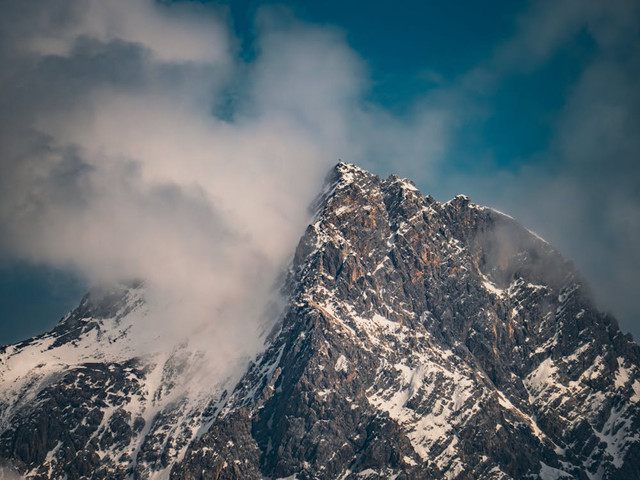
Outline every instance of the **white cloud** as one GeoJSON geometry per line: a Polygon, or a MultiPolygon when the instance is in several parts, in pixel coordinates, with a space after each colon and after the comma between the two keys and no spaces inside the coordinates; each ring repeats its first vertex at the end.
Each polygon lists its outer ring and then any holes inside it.
{"type": "MultiPolygon", "coordinates": [[[[190,4],[159,4],[150,0],[120,1],[30,0],[27,8],[16,2],[3,23],[0,59],[6,67],[0,81],[5,113],[0,116],[3,176],[0,180],[0,246],[6,255],[74,270],[98,285],[133,278],[146,279],[152,304],[157,306],[149,331],[170,338],[200,329],[204,322],[213,326],[210,351],[251,355],[257,346],[260,317],[273,294],[274,282],[289,259],[308,219],[308,206],[320,188],[325,173],[338,158],[372,165],[392,158],[411,166],[417,155],[432,163],[442,149],[442,113],[419,107],[411,120],[401,120],[362,101],[368,85],[366,66],[348,46],[340,29],[302,24],[285,11],[265,8],[258,13],[257,59],[246,65],[238,57],[223,13],[190,4]],[[228,108],[223,116],[212,113],[228,108]]],[[[226,353],[216,357],[223,364],[226,353]]]]}
{"type": "Polygon", "coordinates": [[[224,23],[209,9],[192,5],[165,5],[149,0],[87,0],[83,2],[72,0],[52,0],[44,11],[41,2],[29,0],[29,7],[37,10],[28,14],[39,21],[23,46],[41,55],[70,55],[78,37],[90,37],[106,43],[116,40],[142,45],[149,50],[155,59],[167,62],[209,62],[216,63],[229,61],[229,37],[224,23]]]}

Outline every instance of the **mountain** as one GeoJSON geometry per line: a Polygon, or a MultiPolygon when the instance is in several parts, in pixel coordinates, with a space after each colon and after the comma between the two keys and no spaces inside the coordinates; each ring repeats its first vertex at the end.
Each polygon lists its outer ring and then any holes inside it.
{"type": "Polygon", "coordinates": [[[553,247],[506,215],[459,196],[444,204],[421,194],[411,182],[394,176],[384,180],[352,165],[340,163],[332,170],[315,207],[315,216],[299,243],[282,289],[288,301],[263,350],[242,373],[219,384],[208,384],[197,377],[198,353],[185,342],[161,353],[138,355],[135,326],[148,312],[141,283],[92,293],[50,333],[0,350],[0,456],[11,469],[36,479],[398,479],[640,479],[640,348],[618,329],[615,319],[598,311],[583,278],[553,247]]]}

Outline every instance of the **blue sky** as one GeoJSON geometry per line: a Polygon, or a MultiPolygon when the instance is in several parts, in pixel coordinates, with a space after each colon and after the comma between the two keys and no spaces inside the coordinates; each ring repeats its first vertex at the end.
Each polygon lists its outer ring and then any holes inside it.
{"type": "MultiPolygon", "coordinates": [[[[114,7],[92,7],[91,18],[134,18],[114,33],[83,20],[84,13],[73,0],[56,0],[56,7],[65,6],[55,22],[47,3],[34,0],[30,10],[8,2],[1,32],[1,57],[10,73],[2,77],[3,98],[11,107],[13,116],[7,116],[6,156],[32,149],[34,129],[54,142],[47,148],[80,158],[71,170],[76,190],[67,192],[67,184],[49,183],[55,197],[41,197],[61,208],[34,215],[27,228],[7,206],[0,252],[0,343],[14,342],[50,327],[79,299],[88,284],[111,279],[108,266],[138,264],[136,251],[98,261],[96,249],[109,234],[101,229],[110,222],[90,223],[105,205],[85,210],[84,187],[76,172],[102,168],[86,157],[109,139],[82,129],[78,117],[116,111],[120,97],[138,100],[150,90],[172,98],[199,129],[198,103],[209,97],[209,110],[240,138],[248,130],[269,131],[281,122],[301,125],[295,141],[327,155],[326,165],[311,154],[300,172],[309,191],[317,174],[341,156],[381,175],[393,173],[414,179],[422,191],[444,201],[459,193],[508,213],[555,244],[587,276],[602,308],[614,312],[624,330],[640,336],[639,283],[636,274],[640,266],[640,135],[640,94],[635,84],[640,72],[640,8],[636,1],[440,2],[370,2],[304,1],[271,3],[248,1],[189,3],[166,4],[105,2],[114,7]],[[44,227],[53,223],[73,229],[83,214],[93,235],[81,233],[79,253],[49,246],[74,241],[67,233],[44,227]],[[173,52],[152,34],[162,26],[186,50],[173,52]],[[74,47],[62,53],[41,46],[62,39],[74,47]],[[221,50],[214,55],[193,48],[208,42],[221,50]],[[33,239],[51,233],[50,244],[33,239]],[[316,58],[329,67],[316,71],[316,58]],[[43,127],[43,111],[53,120],[43,127]],[[35,78],[47,79],[46,90],[35,78]],[[200,18],[189,15],[198,6],[200,18]],[[29,33],[19,25],[34,25],[29,33]],[[69,194],[60,200],[60,188],[69,194]]],[[[121,208],[149,216],[167,193],[149,200],[147,183],[126,186],[131,195],[121,208]]],[[[26,178],[17,161],[4,164],[6,182],[26,178]]],[[[175,194],[188,206],[195,202],[187,178],[175,194]]],[[[149,150],[135,144],[116,155],[134,158],[149,150]]],[[[291,154],[265,133],[265,142],[286,159],[291,154]]],[[[112,190],[113,169],[97,184],[112,190]]],[[[234,219],[225,218],[225,229],[245,231],[234,219]]],[[[160,219],[149,237],[165,234],[160,219]]],[[[135,224],[134,220],[113,226],[109,232],[135,224]]],[[[162,255],[184,254],[178,245],[162,255]]],[[[210,228],[217,236],[221,225],[212,220],[210,228]]],[[[214,185],[201,188],[216,198],[214,185]]],[[[144,180],[148,161],[139,161],[144,180]]],[[[279,162],[290,170],[301,164],[279,162]]],[[[248,162],[249,171],[263,168],[248,162]]],[[[86,195],[92,199],[103,187],[86,195]]],[[[140,100],[149,111],[156,109],[140,100]]]]}

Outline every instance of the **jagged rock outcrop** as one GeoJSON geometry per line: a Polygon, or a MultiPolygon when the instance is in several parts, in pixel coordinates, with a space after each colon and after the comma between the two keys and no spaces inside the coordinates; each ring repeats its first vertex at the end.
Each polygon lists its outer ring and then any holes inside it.
{"type": "Polygon", "coordinates": [[[48,335],[0,351],[3,390],[0,455],[31,478],[65,478],[296,479],[518,479],[523,478],[640,479],[640,348],[620,331],[614,319],[597,311],[582,277],[547,243],[501,212],[473,204],[463,195],[443,204],[421,194],[411,182],[393,176],[383,180],[350,164],[339,163],[331,173],[317,204],[314,220],[299,242],[284,288],[288,303],[262,354],[252,364],[236,386],[213,386],[197,403],[171,398],[160,405],[148,379],[161,377],[168,387],[181,373],[178,360],[190,352],[179,349],[160,359],[113,358],[108,362],[52,367],[51,362],[30,367],[21,378],[11,367],[14,356],[66,348],[70,345],[111,345],[120,343],[136,311],[145,308],[134,287],[92,309],[85,304],[48,335]]]}

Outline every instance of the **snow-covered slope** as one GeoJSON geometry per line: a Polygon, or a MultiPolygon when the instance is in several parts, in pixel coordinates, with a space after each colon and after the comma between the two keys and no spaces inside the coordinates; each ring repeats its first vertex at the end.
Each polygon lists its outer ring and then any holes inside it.
{"type": "Polygon", "coordinates": [[[52,332],[0,350],[0,446],[3,455],[13,467],[31,478],[168,478],[170,464],[182,457],[188,444],[216,412],[216,406],[226,388],[233,388],[237,378],[218,385],[202,383],[202,352],[194,351],[188,341],[178,343],[165,350],[151,348],[159,339],[149,332],[147,318],[149,312],[144,297],[144,287],[140,284],[119,286],[109,291],[95,291],[85,297],[79,307],[66,316],[52,332]]]}
{"type": "Polygon", "coordinates": [[[82,305],[49,334],[5,349],[0,356],[2,429],[0,455],[31,478],[314,479],[455,479],[640,479],[640,349],[619,330],[614,319],[597,311],[582,277],[551,246],[504,214],[472,203],[463,195],[443,204],[422,195],[411,182],[393,176],[383,180],[350,164],[337,164],[315,206],[315,218],[301,239],[283,289],[290,300],[265,349],[240,377],[230,377],[226,383],[212,385],[198,376],[199,351],[185,342],[170,350],[137,355],[141,334],[134,332],[146,310],[140,285],[83,301],[82,305]]]}

